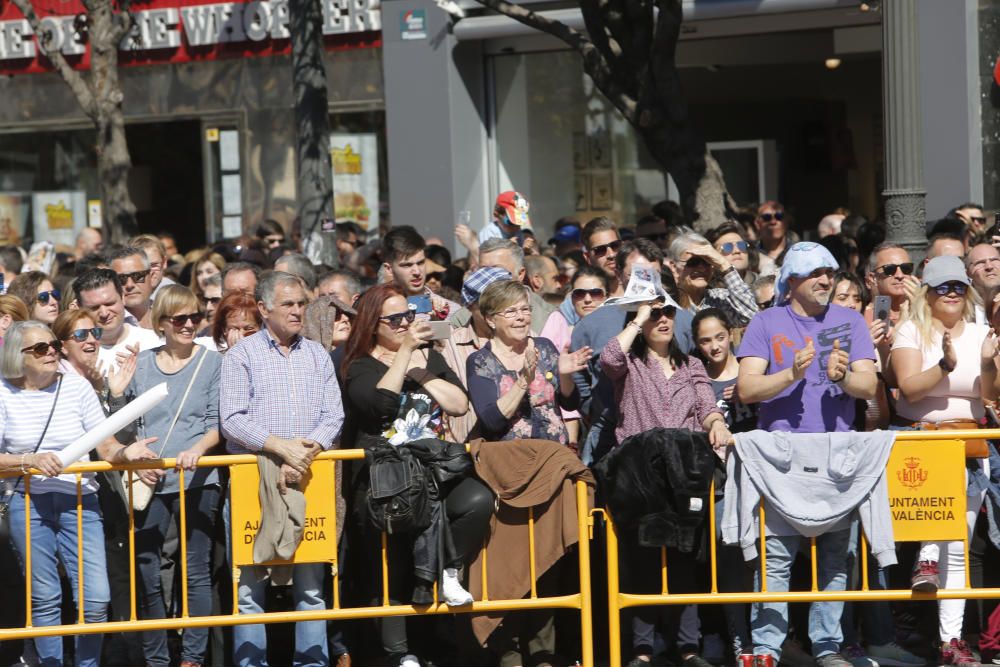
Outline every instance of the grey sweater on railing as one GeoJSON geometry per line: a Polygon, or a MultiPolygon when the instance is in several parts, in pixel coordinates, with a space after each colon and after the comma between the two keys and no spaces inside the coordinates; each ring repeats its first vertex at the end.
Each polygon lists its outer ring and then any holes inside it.
{"type": "Polygon", "coordinates": [[[766,502],[766,535],[799,535],[810,537],[848,527],[851,514],[856,510],[873,553],[882,567],[897,563],[885,472],[896,434],[890,431],[802,434],[756,430],[735,435],[736,445],[729,458],[722,527],[723,543],[741,546],[747,561],[757,557],[756,541],[760,535],[759,510],[761,498],[766,502]]]}

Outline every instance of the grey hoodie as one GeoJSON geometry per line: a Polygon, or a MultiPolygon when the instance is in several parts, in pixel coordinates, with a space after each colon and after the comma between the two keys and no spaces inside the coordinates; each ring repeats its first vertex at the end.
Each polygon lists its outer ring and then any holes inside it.
{"type": "Polygon", "coordinates": [[[834,529],[856,509],[872,551],[882,568],[897,563],[885,472],[896,434],[890,431],[802,434],[756,430],[735,435],[735,451],[729,456],[722,529],[723,542],[741,545],[746,561],[757,557],[756,541],[760,533],[758,522],[761,497],[765,498],[770,515],[786,522],[795,533],[811,538],[834,529]]]}

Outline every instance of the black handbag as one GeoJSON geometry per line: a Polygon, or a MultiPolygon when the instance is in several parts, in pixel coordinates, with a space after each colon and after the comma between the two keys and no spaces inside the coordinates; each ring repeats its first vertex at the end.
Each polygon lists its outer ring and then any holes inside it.
{"type": "MultiPolygon", "coordinates": [[[[0,541],[5,541],[9,540],[10,534],[10,504],[24,477],[18,477],[16,483],[12,486],[6,485],[0,498],[0,541]]],[[[30,454],[36,454],[43,442],[54,413],[60,392],[63,378],[63,374],[60,374],[57,383],[57,387],[51,409],[38,442],[30,454]]]]}
{"type": "Polygon", "coordinates": [[[383,440],[384,444],[366,448],[365,455],[369,468],[369,487],[366,496],[367,513],[373,525],[379,530],[391,534],[419,532],[430,525],[431,517],[429,480],[424,466],[408,449],[391,445],[383,440]]]}

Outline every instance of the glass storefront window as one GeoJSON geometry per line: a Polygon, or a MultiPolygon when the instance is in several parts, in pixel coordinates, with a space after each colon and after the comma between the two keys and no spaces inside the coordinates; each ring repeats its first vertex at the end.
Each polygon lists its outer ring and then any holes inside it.
{"type": "Polygon", "coordinates": [[[382,235],[389,227],[388,180],[385,113],[383,109],[359,112],[343,112],[330,114],[330,144],[333,166],[335,215],[338,221],[355,221],[372,234],[382,229],[382,235]]]}
{"type": "Polygon", "coordinates": [[[628,123],[606,100],[583,71],[579,57],[573,52],[564,51],[494,56],[492,60],[495,84],[495,126],[498,190],[515,189],[530,200],[532,221],[541,236],[548,233],[558,218],[572,215],[584,222],[598,215],[608,216],[620,224],[633,224],[656,203],[667,198],[666,176],[628,123]]]}

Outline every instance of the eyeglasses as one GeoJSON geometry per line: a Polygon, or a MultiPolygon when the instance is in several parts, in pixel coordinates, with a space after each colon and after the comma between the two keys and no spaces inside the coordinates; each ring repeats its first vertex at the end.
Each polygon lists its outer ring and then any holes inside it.
{"type": "Polygon", "coordinates": [[[222,297],[205,297],[204,300],[206,304],[210,304],[216,307],[221,301],[222,297]]]}
{"type": "Polygon", "coordinates": [[[275,235],[276,236],[268,236],[264,239],[266,243],[269,247],[276,247],[280,245],[284,242],[284,237],[275,235]]]}
{"type": "Polygon", "coordinates": [[[145,270],[128,273],[118,273],[117,275],[121,284],[124,285],[130,280],[137,284],[141,284],[145,282],[150,273],[149,269],[145,270]]]}
{"type": "Polygon", "coordinates": [[[772,213],[763,213],[758,216],[761,221],[766,222],[770,222],[773,220],[782,221],[784,216],[783,212],[778,212],[772,213]]]}
{"type": "Polygon", "coordinates": [[[99,327],[94,327],[92,328],[87,328],[74,330],[70,334],[71,339],[78,343],[82,343],[86,341],[89,335],[92,335],[96,341],[100,341],[103,333],[103,328],[99,327]]]}
{"type": "Polygon", "coordinates": [[[62,350],[62,344],[58,339],[46,342],[42,342],[21,349],[22,354],[23,353],[29,352],[38,358],[45,357],[48,353],[50,348],[58,355],[62,350]]]}
{"type": "Polygon", "coordinates": [[[698,256],[694,256],[683,262],[678,262],[684,268],[692,268],[707,267],[711,266],[709,262],[705,259],[698,256]]]}
{"type": "Polygon", "coordinates": [[[935,286],[933,289],[936,294],[940,296],[944,296],[953,293],[959,296],[964,296],[968,290],[968,286],[962,282],[952,281],[935,286]]]}
{"type": "Polygon", "coordinates": [[[514,307],[508,308],[498,313],[497,314],[507,320],[514,320],[518,315],[522,315],[526,317],[530,317],[532,312],[532,308],[529,304],[528,306],[514,307]]]}
{"type": "Polygon", "coordinates": [[[720,245],[718,249],[721,254],[728,255],[734,253],[737,249],[745,254],[748,250],[748,243],[744,241],[740,241],[736,242],[727,242],[720,245]]]}
{"type": "Polygon", "coordinates": [[[53,290],[41,292],[37,294],[37,300],[40,304],[47,305],[49,302],[50,298],[56,302],[58,302],[61,297],[61,292],[57,289],[53,289],[53,290]]]}
{"type": "Polygon", "coordinates": [[[577,300],[582,299],[588,295],[593,299],[603,298],[607,292],[602,288],[594,288],[588,289],[580,288],[572,289],[572,299],[577,300]]]}
{"type": "Polygon", "coordinates": [[[898,264],[888,264],[878,267],[878,271],[885,277],[890,277],[895,275],[898,269],[905,275],[912,275],[914,271],[914,263],[910,262],[898,264]]]}
{"type": "Polygon", "coordinates": [[[616,254],[621,247],[623,242],[620,239],[606,244],[598,245],[591,248],[590,251],[595,257],[603,257],[607,252],[609,250],[616,254]]]}
{"type": "Polygon", "coordinates": [[[401,328],[403,320],[411,324],[415,319],[416,314],[415,310],[409,310],[405,312],[397,313],[387,316],[382,316],[378,319],[384,321],[394,330],[401,328]]]}
{"type": "Polygon", "coordinates": [[[969,219],[973,222],[984,225],[986,223],[987,219],[986,217],[982,216],[969,216],[969,219]]]}
{"type": "Polygon", "coordinates": [[[672,319],[676,314],[676,307],[669,305],[665,306],[651,308],[649,321],[654,322],[658,321],[664,316],[672,319]]]}
{"type": "Polygon", "coordinates": [[[769,300],[763,301],[757,301],[756,304],[759,310],[763,310],[769,308],[772,300],[769,300]]]}
{"type": "Polygon", "coordinates": [[[193,313],[180,314],[172,316],[164,316],[175,328],[180,328],[184,326],[189,319],[194,326],[199,326],[206,316],[200,312],[195,312],[193,313]]]}

